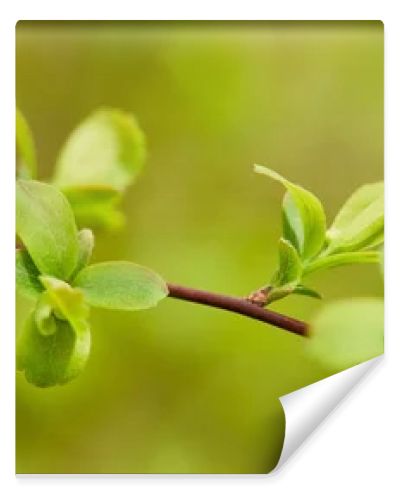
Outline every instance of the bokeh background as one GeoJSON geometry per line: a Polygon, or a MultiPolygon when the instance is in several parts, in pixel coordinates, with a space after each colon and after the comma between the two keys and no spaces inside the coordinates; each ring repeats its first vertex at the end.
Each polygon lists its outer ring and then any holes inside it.
{"type": "MultiPolygon", "coordinates": [[[[324,203],[329,221],[349,194],[360,184],[383,178],[383,25],[377,22],[19,22],[16,29],[16,101],[33,128],[38,149],[40,179],[49,178],[60,146],[74,126],[99,105],[115,106],[133,112],[147,135],[149,154],[146,167],[123,201],[129,222],[120,233],[97,235],[94,260],[126,259],[150,266],[170,281],[231,294],[244,295],[268,281],[276,263],[276,243],[280,234],[280,204],[283,191],[279,185],[252,173],[253,162],[267,165],[316,193],[324,203]]],[[[306,356],[302,339],[269,326],[222,311],[167,299],[154,310],[135,313],[92,311],[93,349],[86,371],[74,382],[58,388],[39,389],[29,385],[21,374],[17,374],[17,473],[263,473],[272,469],[278,460],[284,434],[284,418],[278,397],[331,374],[306,356]]],[[[330,300],[341,297],[383,295],[383,287],[377,266],[355,266],[321,273],[308,281],[330,300]]],[[[276,310],[308,320],[321,304],[305,297],[290,297],[273,306],[276,310]]],[[[30,304],[18,299],[17,328],[22,324],[30,304]]]]}

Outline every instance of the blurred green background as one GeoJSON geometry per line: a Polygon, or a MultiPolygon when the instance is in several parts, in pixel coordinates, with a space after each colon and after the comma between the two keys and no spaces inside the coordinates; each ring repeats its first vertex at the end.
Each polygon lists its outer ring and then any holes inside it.
{"type": "MultiPolygon", "coordinates": [[[[119,234],[97,234],[94,260],[117,259],[132,260],[155,269],[169,281],[242,296],[268,281],[276,263],[276,243],[280,233],[281,186],[251,172],[253,162],[265,164],[316,193],[325,205],[329,222],[343,201],[358,185],[383,178],[383,24],[376,22],[19,22],[16,29],[17,103],[31,124],[37,141],[41,179],[49,178],[59,149],[71,129],[97,106],[115,106],[134,113],[147,136],[149,152],[146,168],[124,199],[128,224],[119,234]]],[[[154,310],[134,313],[92,311],[93,350],[86,370],[77,380],[61,388],[37,389],[17,374],[17,473],[263,473],[272,469],[279,458],[284,432],[284,416],[277,397],[331,374],[306,357],[302,340],[291,334],[230,313],[167,299],[154,310]]],[[[373,266],[352,267],[320,273],[308,281],[330,300],[340,297],[383,295],[379,271],[373,266]]],[[[321,304],[302,297],[290,297],[273,306],[276,310],[308,320],[321,304]]],[[[30,305],[18,298],[17,325],[19,329],[30,305]]]]}

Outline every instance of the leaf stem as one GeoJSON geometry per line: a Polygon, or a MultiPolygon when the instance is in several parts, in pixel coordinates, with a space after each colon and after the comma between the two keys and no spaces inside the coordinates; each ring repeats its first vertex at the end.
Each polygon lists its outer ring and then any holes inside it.
{"type": "Polygon", "coordinates": [[[301,336],[308,336],[308,325],[301,321],[264,308],[249,301],[249,300],[191,288],[179,285],[168,283],[169,297],[182,300],[205,305],[216,308],[226,310],[249,317],[256,320],[261,321],[301,336]]]}

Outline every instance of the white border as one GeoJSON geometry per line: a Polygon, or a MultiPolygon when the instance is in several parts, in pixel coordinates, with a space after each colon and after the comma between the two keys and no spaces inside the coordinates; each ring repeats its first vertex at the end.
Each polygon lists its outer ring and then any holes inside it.
{"type": "Polygon", "coordinates": [[[197,3],[172,1],[120,2],[86,2],[71,0],[63,3],[47,1],[2,1],[0,16],[1,85],[0,102],[0,189],[0,211],[2,215],[0,278],[0,488],[4,499],[69,499],[74,493],[78,499],[90,493],[98,499],[114,497],[123,498],[187,498],[264,498],[268,495],[275,500],[290,498],[313,500],[318,498],[397,498],[400,490],[398,475],[399,428],[400,416],[398,400],[400,336],[396,314],[399,304],[396,279],[399,274],[399,218],[400,114],[400,76],[399,65],[400,29],[395,2],[337,0],[333,2],[309,1],[294,1],[264,2],[249,0],[240,3],[203,0],[197,3]],[[76,477],[16,479],[14,475],[14,417],[14,279],[12,263],[14,259],[14,196],[13,187],[14,143],[14,27],[17,19],[97,19],[314,19],[383,19],[385,26],[386,90],[386,228],[386,269],[390,268],[386,282],[386,358],[374,372],[307,442],[300,453],[279,473],[268,476],[214,476],[76,477]],[[388,456],[393,449],[393,457],[388,456]]]}

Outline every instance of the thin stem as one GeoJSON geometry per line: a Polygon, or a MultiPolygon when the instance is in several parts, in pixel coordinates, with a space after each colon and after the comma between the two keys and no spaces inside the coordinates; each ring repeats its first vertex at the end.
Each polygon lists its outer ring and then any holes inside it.
{"type": "Polygon", "coordinates": [[[216,308],[227,310],[239,314],[270,324],[277,327],[302,336],[307,336],[308,332],[308,325],[301,321],[264,308],[245,299],[215,293],[191,288],[169,283],[168,285],[169,291],[169,297],[182,300],[201,304],[216,308]]]}

